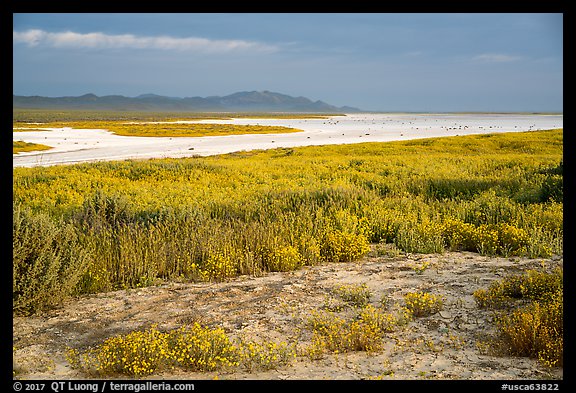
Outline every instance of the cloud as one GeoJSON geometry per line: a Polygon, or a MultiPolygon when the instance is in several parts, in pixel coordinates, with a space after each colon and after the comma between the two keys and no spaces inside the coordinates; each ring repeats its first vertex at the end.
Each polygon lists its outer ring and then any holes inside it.
{"type": "Polygon", "coordinates": [[[523,59],[518,56],[514,56],[503,54],[489,53],[478,55],[472,58],[472,60],[480,62],[491,63],[497,63],[512,62],[517,61],[523,59]]]}
{"type": "Polygon", "coordinates": [[[256,42],[240,40],[217,40],[195,37],[147,36],[138,36],[130,34],[116,35],[111,35],[99,32],[87,33],[79,33],[70,31],[53,33],[37,29],[33,29],[22,32],[13,31],[13,43],[22,43],[30,47],[41,46],[48,46],[58,48],[79,48],[112,49],[122,48],[172,50],[185,51],[198,51],[206,53],[224,53],[236,51],[275,52],[278,48],[274,46],[256,42]]]}

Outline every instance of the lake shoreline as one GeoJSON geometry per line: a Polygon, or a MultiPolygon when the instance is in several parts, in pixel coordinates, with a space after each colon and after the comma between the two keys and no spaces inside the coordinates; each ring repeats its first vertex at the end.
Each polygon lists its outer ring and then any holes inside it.
{"type": "Polygon", "coordinates": [[[174,158],[197,156],[206,156],[253,150],[370,142],[385,142],[449,136],[555,129],[563,127],[563,116],[545,115],[510,115],[500,114],[478,115],[444,114],[433,115],[415,114],[349,114],[345,116],[334,116],[327,119],[269,119],[237,118],[229,120],[212,120],[194,121],[195,123],[282,126],[299,129],[304,132],[280,134],[254,134],[196,137],[136,137],[120,136],[106,130],[90,129],[75,130],[70,128],[63,128],[44,131],[21,131],[13,133],[13,139],[52,146],[50,151],[21,153],[13,156],[13,167],[29,167],[129,159],[174,158]]]}

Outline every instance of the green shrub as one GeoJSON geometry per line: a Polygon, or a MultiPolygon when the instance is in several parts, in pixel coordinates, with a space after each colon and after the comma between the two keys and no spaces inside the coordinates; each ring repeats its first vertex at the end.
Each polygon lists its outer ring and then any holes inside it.
{"type": "Polygon", "coordinates": [[[97,190],[92,197],[86,199],[83,204],[82,208],[79,213],[75,217],[81,225],[87,228],[98,230],[108,227],[112,228],[116,228],[123,224],[130,222],[132,219],[132,214],[130,210],[128,199],[126,197],[118,195],[109,195],[101,190],[97,190]]]}
{"type": "Polygon", "coordinates": [[[400,249],[406,252],[413,253],[443,253],[445,250],[444,242],[442,235],[440,224],[432,222],[424,222],[415,224],[401,226],[397,234],[396,243],[400,249]]]}
{"type": "Polygon", "coordinates": [[[495,189],[490,189],[479,194],[472,200],[468,206],[464,221],[474,224],[475,226],[488,225],[496,225],[502,222],[510,222],[518,213],[520,206],[510,199],[509,197],[498,194],[495,189]]]}
{"type": "Polygon", "coordinates": [[[470,199],[475,195],[494,186],[494,181],[489,181],[477,179],[431,179],[429,181],[427,193],[430,198],[441,200],[446,199],[470,199]]]}
{"type": "Polygon", "coordinates": [[[342,285],[338,286],[333,289],[333,293],[346,303],[355,307],[363,308],[363,307],[367,306],[370,300],[372,293],[364,283],[360,285],[342,285]]]}
{"type": "Polygon", "coordinates": [[[563,202],[563,175],[552,175],[547,177],[542,184],[540,192],[540,200],[543,202],[553,201],[556,202],[563,202]]]}
{"type": "Polygon", "coordinates": [[[77,284],[85,271],[89,261],[87,253],[79,242],[77,234],[73,226],[60,221],[56,221],[41,213],[34,213],[30,210],[19,206],[14,206],[13,211],[13,310],[18,313],[25,314],[31,314],[62,303],[66,298],[75,293],[77,284]]]}

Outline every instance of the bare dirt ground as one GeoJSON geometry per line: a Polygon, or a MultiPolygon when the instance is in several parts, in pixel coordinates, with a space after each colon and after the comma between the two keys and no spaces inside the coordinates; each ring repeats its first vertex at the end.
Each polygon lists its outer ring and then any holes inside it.
{"type": "Polygon", "coordinates": [[[262,338],[308,345],[311,335],[303,333],[306,318],[315,310],[321,310],[333,296],[333,288],[342,285],[366,285],[372,293],[371,304],[378,305],[382,298],[388,298],[391,305],[403,306],[403,294],[415,291],[427,291],[445,296],[444,310],[429,317],[416,318],[405,327],[385,335],[383,349],[373,353],[355,352],[328,354],[317,361],[301,355],[278,369],[262,371],[205,372],[165,371],[150,375],[148,379],[247,379],[270,380],[298,379],[303,380],[418,379],[516,380],[563,379],[563,368],[545,368],[533,359],[505,356],[484,350],[477,344],[495,333],[492,321],[495,312],[478,308],[472,295],[477,289],[486,288],[495,280],[530,269],[552,269],[563,264],[563,256],[543,259],[488,257],[466,252],[450,252],[436,255],[404,254],[393,256],[369,256],[358,262],[324,264],[290,272],[272,273],[259,277],[242,276],[220,283],[168,283],[148,288],[116,291],[84,297],[68,302],[64,307],[31,317],[13,317],[14,368],[19,379],[88,379],[92,377],[71,368],[65,358],[66,347],[82,349],[99,344],[106,338],[157,324],[160,330],[166,330],[197,322],[213,327],[220,326],[232,337],[262,338]]]}

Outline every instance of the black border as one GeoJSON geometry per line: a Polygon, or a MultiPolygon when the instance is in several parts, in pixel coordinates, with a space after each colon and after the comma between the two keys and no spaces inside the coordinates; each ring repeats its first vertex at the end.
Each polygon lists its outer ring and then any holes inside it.
{"type": "Polygon", "coordinates": [[[287,389],[291,391],[299,390],[325,392],[353,392],[358,390],[362,392],[382,392],[389,388],[391,392],[407,391],[412,392],[418,392],[426,390],[436,390],[440,392],[463,392],[480,389],[484,392],[508,392],[512,391],[521,392],[563,392],[567,387],[566,381],[548,380],[402,380],[361,381],[343,380],[197,380],[113,380],[109,381],[97,380],[26,380],[24,381],[14,381],[12,391],[17,393],[31,391],[26,389],[34,388],[44,384],[42,392],[90,392],[94,390],[78,390],[79,385],[98,385],[97,391],[102,393],[121,392],[136,392],[135,388],[144,385],[148,382],[155,383],[159,385],[169,385],[172,390],[166,389],[162,390],[144,389],[138,392],[165,392],[169,391],[188,392],[212,392],[229,391],[252,392],[264,391],[269,392],[275,389],[287,389]],[[184,384],[194,384],[193,390],[176,390],[176,385],[184,384]],[[124,385],[124,390],[111,390],[111,383],[124,385]],[[54,383],[58,389],[52,389],[54,383]]]}
{"type": "Polygon", "coordinates": [[[65,13],[121,12],[138,13],[167,13],[171,12],[194,13],[210,12],[223,13],[257,13],[268,12],[283,13],[287,12],[302,13],[310,12],[317,13],[360,13],[364,12],[381,13],[452,13],[456,12],[477,13],[511,12],[516,13],[562,13],[568,9],[568,0],[525,1],[511,0],[485,0],[476,2],[455,0],[417,1],[369,1],[359,2],[345,1],[317,2],[292,0],[279,2],[213,1],[192,2],[172,0],[154,1],[110,1],[84,2],[76,0],[29,0],[25,1],[11,0],[12,12],[65,13]]]}

